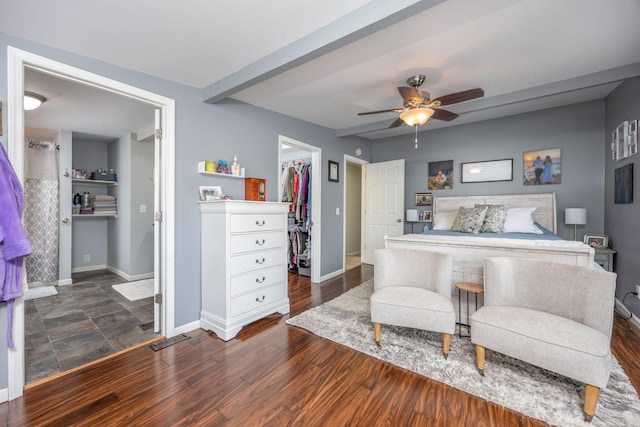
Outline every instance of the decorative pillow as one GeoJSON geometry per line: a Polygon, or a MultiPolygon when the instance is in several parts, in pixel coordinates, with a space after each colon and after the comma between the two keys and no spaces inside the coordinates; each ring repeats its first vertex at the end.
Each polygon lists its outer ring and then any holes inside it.
{"type": "Polygon", "coordinates": [[[487,206],[488,208],[483,224],[479,232],[503,233],[504,222],[505,222],[508,210],[508,207],[504,205],[484,205],[476,204],[475,207],[487,206]]]}
{"type": "Polygon", "coordinates": [[[457,212],[440,212],[434,215],[433,222],[433,230],[450,230],[456,217],[457,212]]]}
{"type": "Polygon", "coordinates": [[[475,234],[479,233],[484,221],[489,206],[485,206],[470,208],[459,207],[455,220],[451,228],[452,231],[456,231],[475,234]]]}
{"type": "Polygon", "coordinates": [[[508,211],[503,230],[504,233],[510,233],[515,232],[537,234],[544,234],[535,224],[532,215],[536,208],[534,207],[524,207],[522,208],[510,208],[508,211]]]}

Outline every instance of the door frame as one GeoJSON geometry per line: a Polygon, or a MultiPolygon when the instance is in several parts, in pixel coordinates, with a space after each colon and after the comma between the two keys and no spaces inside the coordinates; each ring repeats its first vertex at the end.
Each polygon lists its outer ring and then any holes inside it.
{"type": "MultiPolygon", "coordinates": [[[[166,97],[29,52],[9,46],[7,68],[8,94],[7,104],[8,116],[8,155],[20,182],[23,182],[24,149],[23,145],[25,124],[23,106],[24,82],[24,68],[28,67],[72,81],[115,93],[139,101],[144,102],[161,110],[163,129],[163,142],[160,168],[162,172],[159,183],[162,193],[161,202],[162,221],[158,223],[162,237],[162,246],[160,250],[160,264],[161,289],[163,294],[161,334],[170,337],[175,334],[174,298],[175,262],[175,122],[175,100],[166,97]]],[[[7,349],[8,379],[8,401],[22,396],[25,382],[24,343],[24,300],[18,297],[14,306],[14,349],[7,349]]]]}
{"type": "Polygon", "coordinates": [[[321,194],[322,148],[281,135],[278,136],[278,171],[277,175],[278,179],[277,188],[280,195],[280,180],[282,173],[282,143],[311,153],[312,165],[311,177],[312,187],[312,230],[311,263],[311,282],[318,283],[321,281],[321,194]]]}
{"type": "Polygon", "coordinates": [[[365,189],[366,181],[366,175],[364,166],[370,163],[369,161],[346,154],[344,154],[344,172],[345,178],[343,184],[343,195],[344,193],[342,213],[343,211],[343,257],[342,255],[343,262],[342,271],[344,272],[346,268],[345,262],[346,258],[346,228],[347,206],[347,197],[349,196],[347,193],[347,178],[348,170],[347,163],[353,163],[361,165],[361,205],[363,208],[361,211],[361,237],[360,242],[361,252],[361,262],[362,262],[365,237],[364,232],[364,227],[366,214],[364,209],[366,201],[366,193],[365,189]]]}

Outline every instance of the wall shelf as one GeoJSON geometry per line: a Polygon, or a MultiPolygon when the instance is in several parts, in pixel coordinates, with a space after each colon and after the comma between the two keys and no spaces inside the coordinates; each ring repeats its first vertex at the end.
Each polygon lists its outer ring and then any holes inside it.
{"type": "Polygon", "coordinates": [[[92,217],[103,217],[101,218],[108,217],[117,218],[117,214],[109,214],[96,213],[92,214],[73,214],[72,217],[81,217],[85,218],[92,217]]]}
{"type": "Polygon", "coordinates": [[[243,179],[246,177],[244,176],[240,176],[215,172],[206,171],[205,168],[205,163],[206,162],[202,161],[198,163],[198,172],[199,174],[208,175],[213,175],[223,177],[234,178],[239,179],[243,179]]]}
{"type": "Polygon", "coordinates": [[[72,179],[72,183],[80,185],[101,186],[117,186],[117,182],[115,181],[89,180],[91,179],[72,179]]]}

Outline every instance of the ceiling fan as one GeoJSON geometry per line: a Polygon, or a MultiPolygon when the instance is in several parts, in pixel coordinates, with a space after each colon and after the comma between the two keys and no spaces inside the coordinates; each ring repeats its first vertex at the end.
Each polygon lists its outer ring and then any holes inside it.
{"type": "Polygon", "coordinates": [[[397,108],[382,110],[358,113],[358,115],[366,115],[390,112],[400,113],[400,117],[390,124],[387,128],[394,128],[404,124],[416,127],[425,123],[430,118],[446,121],[454,120],[459,115],[439,107],[454,104],[482,97],[484,96],[484,91],[480,87],[446,95],[431,100],[429,92],[419,90],[419,87],[425,82],[425,75],[415,75],[407,79],[408,86],[403,86],[397,88],[403,99],[403,108],[397,108]]]}

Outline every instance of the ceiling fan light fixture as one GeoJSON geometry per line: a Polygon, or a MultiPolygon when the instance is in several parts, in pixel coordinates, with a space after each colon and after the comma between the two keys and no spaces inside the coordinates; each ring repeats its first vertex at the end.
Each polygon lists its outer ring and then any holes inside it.
{"type": "Polygon", "coordinates": [[[42,103],[46,101],[46,99],[44,96],[28,91],[24,91],[24,110],[30,111],[35,109],[39,107],[42,103]]]}
{"type": "Polygon", "coordinates": [[[424,108],[416,108],[407,110],[400,114],[400,118],[409,126],[417,126],[422,125],[428,121],[430,117],[434,114],[434,110],[430,108],[422,107],[424,108]]]}

